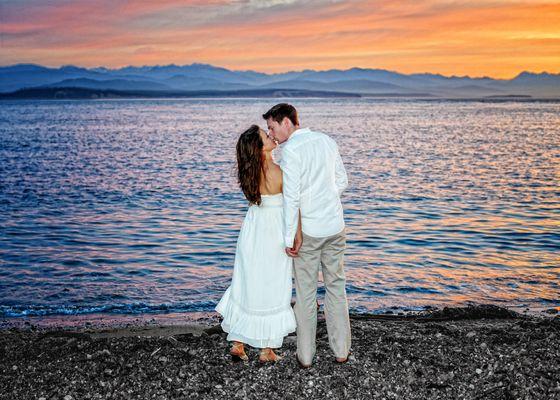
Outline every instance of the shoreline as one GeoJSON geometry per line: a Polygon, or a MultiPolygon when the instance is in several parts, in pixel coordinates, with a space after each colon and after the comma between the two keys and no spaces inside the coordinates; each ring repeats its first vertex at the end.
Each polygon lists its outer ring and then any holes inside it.
{"type": "MultiPolygon", "coordinates": [[[[61,314],[39,316],[35,315],[29,316],[6,317],[0,318],[0,332],[11,329],[22,330],[66,330],[139,328],[159,326],[204,325],[213,325],[218,324],[221,318],[216,311],[201,311],[199,312],[178,312],[131,314],[107,313],[61,314]]],[[[367,312],[359,313],[350,311],[351,318],[358,319],[395,319],[433,316],[443,312],[447,309],[467,309],[471,307],[483,307],[500,308],[524,317],[547,318],[553,318],[560,313],[560,307],[544,307],[534,308],[513,306],[505,307],[494,304],[480,304],[471,302],[459,305],[424,306],[422,310],[406,310],[401,307],[391,307],[382,309],[378,312],[367,312]]],[[[319,313],[323,311],[321,306],[319,313]]]]}
{"type": "Polygon", "coordinates": [[[5,329],[0,331],[0,399],[66,399],[212,399],[224,397],[258,399],[334,399],[343,398],[370,399],[560,399],[560,316],[550,317],[525,316],[497,306],[480,305],[471,307],[447,308],[422,316],[352,315],[352,353],[347,364],[337,365],[329,347],[324,314],[320,312],[317,334],[317,352],[313,366],[305,371],[299,368],[295,359],[296,335],[289,335],[277,353],[284,357],[278,364],[258,364],[258,350],[248,347],[249,362],[240,364],[231,362],[226,335],[218,324],[209,319],[187,324],[169,326],[155,325],[81,329],[5,329]]]}

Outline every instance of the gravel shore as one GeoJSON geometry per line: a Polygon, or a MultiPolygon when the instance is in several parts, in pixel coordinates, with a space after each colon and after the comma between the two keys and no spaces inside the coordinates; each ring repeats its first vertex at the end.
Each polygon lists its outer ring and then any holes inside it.
{"type": "Polygon", "coordinates": [[[258,364],[258,350],[248,348],[249,363],[231,363],[225,336],[218,324],[74,330],[60,329],[15,328],[0,330],[0,399],[59,399],[66,400],[89,399],[211,399],[226,398],[273,399],[524,399],[560,399],[560,316],[541,317],[525,316],[494,306],[476,306],[464,308],[447,308],[416,316],[352,316],[352,354],[347,364],[337,365],[329,348],[324,319],[319,322],[317,355],[313,367],[303,371],[294,359],[295,336],[287,337],[279,354],[285,357],[278,364],[258,364]]]}

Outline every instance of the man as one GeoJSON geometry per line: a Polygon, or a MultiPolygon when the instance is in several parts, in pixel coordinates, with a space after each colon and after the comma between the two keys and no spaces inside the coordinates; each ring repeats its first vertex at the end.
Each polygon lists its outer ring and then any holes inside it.
{"type": "Polygon", "coordinates": [[[342,206],[340,196],[347,186],[347,176],[335,141],[325,134],[300,127],[296,109],[291,104],[281,103],[271,108],[263,117],[267,122],[269,134],[276,141],[283,144],[280,164],[283,172],[284,222],[284,237],[287,255],[294,257],[294,271],[296,294],[296,303],[294,308],[297,324],[297,359],[301,366],[306,368],[311,366],[316,350],[316,337],[317,315],[316,300],[319,268],[321,268],[326,291],[325,302],[325,313],[330,347],[334,353],[338,363],[347,362],[351,343],[351,335],[343,265],[343,259],[346,241],[342,206]],[[299,215],[301,219],[303,235],[303,242],[296,234],[299,215]]]}

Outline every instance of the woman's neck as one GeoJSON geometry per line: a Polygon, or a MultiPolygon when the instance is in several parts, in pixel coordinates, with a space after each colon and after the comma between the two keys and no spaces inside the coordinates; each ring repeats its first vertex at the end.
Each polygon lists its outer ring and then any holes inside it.
{"type": "Polygon", "coordinates": [[[272,153],[271,151],[264,151],[265,160],[265,164],[267,167],[271,163],[273,162],[272,153]]]}

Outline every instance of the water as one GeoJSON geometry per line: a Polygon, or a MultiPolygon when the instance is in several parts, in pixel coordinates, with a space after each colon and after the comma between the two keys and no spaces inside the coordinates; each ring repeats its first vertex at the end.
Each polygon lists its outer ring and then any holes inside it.
{"type": "MultiPolygon", "coordinates": [[[[234,172],[234,147],[238,134],[252,123],[265,125],[259,116],[277,101],[269,99],[198,100],[21,101],[0,103],[0,317],[99,313],[116,314],[211,312],[230,281],[237,234],[248,205],[236,184],[234,172]]],[[[345,99],[297,99],[292,102],[300,111],[302,125],[329,133],[338,141],[351,185],[343,197],[348,239],[346,270],[351,311],[378,313],[388,309],[419,310],[432,306],[490,303],[513,308],[560,309],[560,102],[482,102],[345,99]]]]}

